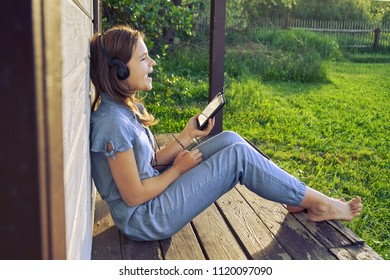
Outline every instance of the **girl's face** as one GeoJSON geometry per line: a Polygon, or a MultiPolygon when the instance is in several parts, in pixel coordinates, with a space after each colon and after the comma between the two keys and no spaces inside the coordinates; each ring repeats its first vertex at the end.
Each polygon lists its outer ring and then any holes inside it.
{"type": "Polygon", "coordinates": [[[131,58],[127,65],[130,71],[130,76],[126,79],[131,89],[135,91],[138,90],[146,91],[152,89],[152,79],[147,75],[153,72],[153,66],[157,65],[153,59],[149,57],[147,48],[143,40],[140,38],[137,42],[135,49],[131,58]]]}

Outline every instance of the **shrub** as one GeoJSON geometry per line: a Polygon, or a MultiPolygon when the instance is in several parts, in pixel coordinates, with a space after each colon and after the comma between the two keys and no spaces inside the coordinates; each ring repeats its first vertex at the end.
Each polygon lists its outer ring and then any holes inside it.
{"type": "Polygon", "coordinates": [[[264,80],[273,80],[288,81],[309,82],[324,81],[327,79],[326,74],[326,61],[342,58],[342,54],[336,41],[326,36],[320,36],[311,32],[288,30],[275,30],[271,32],[262,32],[252,31],[247,37],[240,34],[229,36],[228,41],[232,46],[228,51],[226,57],[226,67],[228,75],[235,77],[243,75],[255,75],[264,80]]]}
{"type": "Polygon", "coordinates": [[[139,30],[143,31],[148,39],[146,43],[151,53],[158,53],[163,55],[172,37],[179,34],[187,38],[192,37],[192,12],[185,6],[176,6],[171,0],[140,0],[136,1],[128,0],[102,0],[103,28],[105,30],[115,25],[120,24],[130,25],[139,30]]]}
{"type": "Polygon", "coordinates": [[[265,33],[261,33],[255,34],[255,40],[271,47],[289,52],[298,53],[302,54],[308,51],[314,51],[318,52],[322,59],[338,59],[342,57],[342,54],[338,44],[335,40],[328,36],[324,35],[320,35],[313,32],[308,31],[296,30],[274,30],[274,32],[265,33]]]}

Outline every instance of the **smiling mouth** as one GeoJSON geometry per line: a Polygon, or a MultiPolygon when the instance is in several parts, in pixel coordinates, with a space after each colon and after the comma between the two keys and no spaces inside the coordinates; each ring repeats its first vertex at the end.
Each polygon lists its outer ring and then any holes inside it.
{"type": "Polygon", "coordinates": [[[152,74],[152,72],[148,72],[145,76],[145,78],[146,78],[152,79],[153,78],[148,75],[152,74]]]}
{"type": "Polygon", "coordinates": [[[145,79],[150,80],[148,81],[152,81],[152,77],[149,77],[149,73],[150,74],[149,72],[146,76],[145,74],[145,79]]]}

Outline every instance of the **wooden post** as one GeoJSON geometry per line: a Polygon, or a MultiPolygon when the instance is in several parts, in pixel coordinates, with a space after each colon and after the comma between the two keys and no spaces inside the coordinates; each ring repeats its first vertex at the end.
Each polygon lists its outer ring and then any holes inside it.
{"type": "Polygon", "coordinates": [[[102,0],[93,0],[93,20],[94,32],[101,33],[102,31],[102,0]]]}
{"type": "MultiPolygon", "coordinates": [[[[226,0],[212,0],[211,3],[210,32],[210,46],[209,69],[209,101],[211,101],[224,85],[224,66],[225,44],[225,29],[226,7],[226,0]]],[[[216,121],[215,126],[211,133],[213,135],[220,133],[222,130],[222,123],[223,109],[216,116],[216,121]]]]}
{"type": "Polygon", "coordinates": [[[60,14],[61,0],[43,0],[37,1],[21,0],[8,5],[3,6],[4,13],[0,20],[3,32],[2,36],[8,40],[2,40],[0,55],[1,64],[0,71],[0,89],[2,93],[2,99],[0,103],[0,128],[2,135],[0,142],[2,148],[0,186],[1,190],[0,259],[66,259],[63,171],[62,123],[61,92],[61,66],[60,14]]]}
{"type": "Polygon", "coordinates": [[[1,190],[0,207],[2,214],[0,220],[0,259],[29,259],[40,258],[40,252],[39,201],[38,183],[37,148],[34,84],[33,37],[32,28],[25,28],[31,25],[31,16],[32,10],[31,1],[24,0],[8,5],[4,5],[2,10],[4,13],[0,20],[3,38],[9,38],[1,42],[0,58],[3,64],[0,68],[0,88],[2,95],[0,106],[0,128],[1,132],[0,143],[2,148],[0,186],[1,190]]]}
{"type": "Polygon", "coordinates": [[[374,31],[374,38],[373,45],[373,49],[376,50],[378,49],[379,42],[380,32],[381,32],[380,28],[376,28],[374,31]]]}

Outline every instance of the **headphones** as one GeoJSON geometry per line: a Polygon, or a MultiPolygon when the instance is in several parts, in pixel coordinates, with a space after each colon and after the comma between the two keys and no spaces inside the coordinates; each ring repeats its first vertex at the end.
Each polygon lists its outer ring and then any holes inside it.
{"type": "Polygon", "coordinates": [[[105,48],[103,40],[103,34],[101,34],[100,37],[100,42],[104,55],[107,59],[108,61],[108,65],[110,68],[115,65],[117,65],[117,76],[119,80],[125,80],[129,77],[130,73],[129,69],[128,68],[125,63],[121,60],[116,58],[112,59],[107,49],[105,48]]]}

